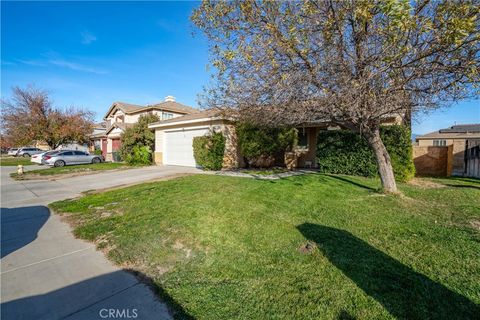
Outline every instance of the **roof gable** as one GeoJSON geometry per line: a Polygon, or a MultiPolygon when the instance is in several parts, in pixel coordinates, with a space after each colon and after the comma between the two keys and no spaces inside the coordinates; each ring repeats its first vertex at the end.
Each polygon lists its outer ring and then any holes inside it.
{"type": "Polygon", "coordinates": [[[113,102],[111,106],[107,112],[104,117],[104,119],[108,118],[111,114],[112,112],[117,110],[117,108],[121,110],[125,113],[127,114],[132,112],[133,111],[138,110],[144,108],[144,106],[137,105],[121,102],[113,102]]]}
{"type": "Polygon", "coordinates": [[[108,118],[114,111],[118,109],[122,110],[126,114],[132,114],[142,112],[147,112],[153,110],[158,110],[177,113],[180,114],[187,114],[198,113],[199,110],[182,104],[175,101],[166,101],[159,103],[145,106],[137,105],[121,102],[114,102],[109,109],[105,115],[104,119],[108,118]]]}

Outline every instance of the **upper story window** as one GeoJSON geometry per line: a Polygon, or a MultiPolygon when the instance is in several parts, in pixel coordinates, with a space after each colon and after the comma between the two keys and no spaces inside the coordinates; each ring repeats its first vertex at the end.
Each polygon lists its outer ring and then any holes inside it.
{"type": "Polygon", "coordinates": [[[162,115],[162,120],[166,120],[171,119],[174,117],[173,113],[163,112],[162,115]]]}
{"type": "Polygon", "coordinates": [[[446,146],[446,140],[444,139],[435,139],[437,140],[433,140],[433,146],[446,146]]]}

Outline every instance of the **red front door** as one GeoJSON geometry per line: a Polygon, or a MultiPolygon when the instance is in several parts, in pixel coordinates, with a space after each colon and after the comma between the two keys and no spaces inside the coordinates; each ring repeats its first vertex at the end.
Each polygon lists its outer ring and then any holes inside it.
{"type": "Polygon", "coordinates": [[[121,144],[121,143],[120,139],[112,139],[112,152],[114,152],[119,151],[121,144]]]}

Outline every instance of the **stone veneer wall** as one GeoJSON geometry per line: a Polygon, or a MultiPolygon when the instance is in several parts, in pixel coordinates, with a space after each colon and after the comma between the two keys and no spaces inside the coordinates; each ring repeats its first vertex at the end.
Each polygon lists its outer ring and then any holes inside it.
{"type": "Polygon", "coordinates": [[[222,128],[222,132],[225,138],[225,148],[222,169],[234,169],[244,167],[245,165],[238,146],[238,141],[235,126],[232,124],[225,124],[222,128]]]}

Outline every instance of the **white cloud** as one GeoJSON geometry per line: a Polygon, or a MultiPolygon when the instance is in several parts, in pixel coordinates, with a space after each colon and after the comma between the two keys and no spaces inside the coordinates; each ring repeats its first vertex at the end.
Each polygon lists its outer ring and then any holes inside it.
{"type": "Polygon", "coordinates": [[[32,60],[18,59],[17,61],[23,64],[33,66],[45,66],[45,63],[41,61],[37,60],[32,60]]]}
{"type": "Polygon", "coordinates": [[[73,62],[61,59],[52,59],[48,61],[50,63],[57,66],[62,67],[64,67],[72,70],[85,72],[99,74],[104,74],[109,73],[105,70],[99,69],[87,66],[73,62]]]}
{"type": "Polygon", "coordinates": [[[96,41],[97,39],[97,37],[93,34],[87,31],[83,31],[82,33],[81,31],[81,43],[87,45],[91,44],[91,43],[96,41]]]}
{"type": "Polygon", "coordinates": [[[12,66],[17,64],[15,63],[10,61],[2,60],[1,61],[1,65],[10,66],[10,65],[12,66]]]}

